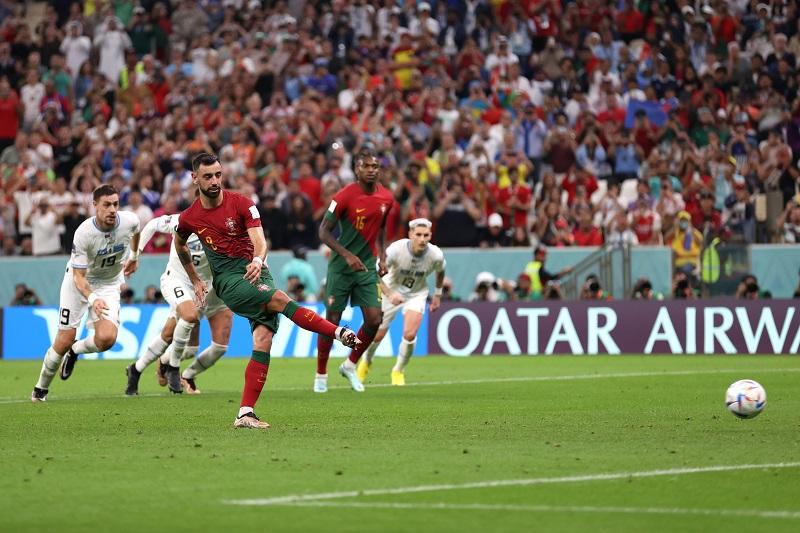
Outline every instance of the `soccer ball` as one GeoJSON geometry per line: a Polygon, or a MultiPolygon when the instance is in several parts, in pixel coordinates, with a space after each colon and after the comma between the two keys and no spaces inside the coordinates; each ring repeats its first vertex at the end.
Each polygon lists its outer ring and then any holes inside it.
{"type": "Polygon", "coordinates": [[[756,381],[746,379],[737,381],[730,385],[726,393],[726,407],[736,416],[743,419],[748,419],[756,417],[764,408],[767,402],[767,397],[765,389],[756,381]]]}

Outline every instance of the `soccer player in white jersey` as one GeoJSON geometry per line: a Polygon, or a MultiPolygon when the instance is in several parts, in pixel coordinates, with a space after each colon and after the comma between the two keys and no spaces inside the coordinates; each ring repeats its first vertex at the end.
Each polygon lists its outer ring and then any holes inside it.
{"type": "Polygon", "coordinates": [[[110,349],[116,341],[119,323],[120,289],[126,277],[134,273],[138,266],[139,219],[133,212],[119,211],[119,198],[117,190],[112,185],[101,185],[93,191],[93,203],[97,215],[84,221],[75,232],[71,254],[61,288],[58,331],[52,346],[46,352],[38,381],[31,395],[31,401],[45,401],[51,382],[60,365],[60,376],[63,381],[71,376],[79,354],[100,352],[110,349]],[[88,326],[94,329],[94,334],[75,342],[76,330],[88,308],[88,326]]]}
{"type": "MultiPolygon", "coordinates": [[[[165,369],[163,373],[170,390],[174,393],[185,391],[190,394],[196,394],[200,392],[195,383],[195,377],[215,364],[226,352],[231,330],[233,314],[211,288],[206,296],[204,308],[196,305],[194,288],[178,256],[173,243],[170,249],[169,259],[165,270],[161,277],[161,291],[170,306],[170,315],[160,335],[153,340],[144,355],[126,369],[128,380],[126,395],[138,395],[138,384],[140,376],[146,367],[160,357],[159,365],[164,365],[165,369]],[[208,319],[211,330],[212,342],[181,375],[179,369],[181,359],[191,358],[197,350],[196,340],[191,344],[192,339],[197,337],[197,326],[201,315],[208,319]]],[[[193,265],[199,277],[208,287],[212,287],[212,274],[204,251],[198,237],[192,233],[187,242],[193,265]]],[[[148,222],[143,229],[139,245],[140,250],[144,248],[155,233],[174,233],[179,224],[179,215],[163,215],[148,222]]]]}
{"type": "Polygon", "coordinates": [[[403,338],[400,344],[397,360],[391,372],[392,385],[405,385],[404,370],[415,348],[417,332],[421,324],[429,292],[427,278],[431,273],[436,272],[436,288],[430,304],[430,312],[436,311],[440,304],[446,262],[442,251],[438,246],[430,244],[432,223],[429,219],[420,218],[409,221],[409,238],[396,241],[388,247],[386,256],[388,272],[381,280],[383,320],[375,338],[358,367],[357,372],[359,379],[364,382],[376,350],[396,315],[403,309],[403,338]]]}

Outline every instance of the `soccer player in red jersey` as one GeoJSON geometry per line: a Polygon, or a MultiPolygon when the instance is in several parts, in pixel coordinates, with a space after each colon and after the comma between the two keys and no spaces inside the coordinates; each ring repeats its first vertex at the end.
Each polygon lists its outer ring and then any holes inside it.
{"type": "MultiPolygon", "coordinates": [[[[337,325],[349,300],[352,305],[361,307],[364,323],[357,335],[361,342],[339,368],[340,374],[348,380],[354,391],[361,392],[364,388],[356,373],[356,364],[363,353],[373,340],[381,323],[381,300],[380,277],[387,272],[385,257],[386,219],[395,199],[390,191],[378,183],[380,164],[375,152],[371,148],[361,149],[356,158],[355,172],[357,181],[340,190],[333,198],[320,227],[319,234],[321,241],[330,247],[332,252],[328,267],[326,287],[326,319],[337,325]],[[332,231],[338,224],[341,230],[338,240],[333,236],[332,231]]],[[[314,383],[314,392],[327,392],[327,364],[332,344],[331,339],[320,336],[318,340],[317,371],[314,383]]]]}
{"type": "Polygon", "coordinates": [[[352,349],[361,345],[353,331],[328,322],[313,311],[301,308],[282,291],[276,289],[269,271],[265,266],[267,247],[258,210],[251,200],[235,192],[222,189],[222,167],[216,156],[203,152],[192,161],[193,179],[199,190],[199,196],[189,208],[181,213],[175,239],[176,251],[197,293],[198,301],[202,306],[207,288],[194,269],[186,241],[193,232],[202,242],[212,272],[214,288],[217,294],[232,311],[248,319],[253,333],[253,352],[245,372],[245,382],[239,412],[233,427],[265,429],[270,426],[255,415],[254,408],[266,380],[269,367],[272,338],[278,327],[278,313],[284,315],[302,328],[318,333],[320,337],[335,338],[352,349]]]}

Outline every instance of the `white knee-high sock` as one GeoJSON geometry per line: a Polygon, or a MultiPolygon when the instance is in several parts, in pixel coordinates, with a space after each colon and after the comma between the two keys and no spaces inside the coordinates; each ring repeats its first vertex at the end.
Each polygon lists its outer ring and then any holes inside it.
{"type": "Polygon", "coordinates": [[[399,347],[399,351],[396,363],[393,368],[393,371],[402,372],[407,364],[413,353],[416,342],[416,337],[410,341],[407,341],[404,337],[399,347]]]}
{"type": "Polygon", "coordinates": [[[58,354],[51,346],[46,352],[38,381],[35,387],[47,390],[60,366],[63,356],[58,354]]]}
{"type": "Polygon", "coordinates": [[[365,353],[366,361],[368,365],[371,365],[377,349],[379,342],[373,342],[369,347],[365,353]]]}
{"type": "Polygon", "coordinates": [[[200,346],[194,345],[187,345],[184,350],[183,355],[181,360],[183,361],[193,359],[196,355],[200,346]]]}
{"type": "Polygon", "coordinates": [[[222,345],[212,342],[211,345],[201,352],[193,363],[182,372],[182,377],[186,379],[192,379],[197,375],[203,372],[212,366],[223,356],[227,349],[227,345],[222,345]]]}
{"type": "Polygon", "coordinates": [[[173,348],[171,344],[170,344],[165,351],[160,357],[159,359],[160,363],[164,365],[168,365],[172,356],[173,348]]]}
{"type": "Polygon", "coordinates": [[[194,323],[186,321],[182,319],[178,319],[173,338],[172,347],[172,351],[169,360],[170,366],[179,367],[181,359],[186,345],[189,339],[191,332],[195,325],[194,323]]]}
{"type": "Polygon", "coordinates": [[[159,334],[150,344],[144,354],[135,362],[135,367],[138,372],[143,372],[148,366],[162,355],[168,347],[168,343],[165,342],[159,334]]]}
{"type": "Polygon", "coordinates": [[[76,342],[72,347],[73,351],[78,354],[97,353],[99,350],[95,343],[94,335],[91,336],[76,342]]]}

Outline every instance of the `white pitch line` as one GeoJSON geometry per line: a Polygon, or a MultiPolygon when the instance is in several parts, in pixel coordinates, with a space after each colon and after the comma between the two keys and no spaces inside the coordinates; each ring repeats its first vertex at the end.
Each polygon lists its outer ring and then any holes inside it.
{"type": "Polygon", "coordinates": [[[224,500],[225,504],[248,506],[263,506],[336,499],[383,495],[391,495],[473,489],[585,482],[618,480],[623,479],[686,475],[691,474],[762,469],[796,468],[800,466],[800,462],[724,465],[625,472],[614,472],[582,475],[483,481],[458,484],[425,485],[378,489],[372,489],[286,496],[258,499],[224,500]]]}
{"type": "MultiPolygon", "coordinates": [[[[488,378],[457,380],[426,381],[407,383],[406,387],[441,386],[498,383],[531,382],[549,382],[583,380],[646,377],[666,377],[700,375],[711,375],[737,373],[791,373],[800,372],[800,368],[775,368],[773,369],[721,369],[641,372],[585,374],[542,376],[529,376],[502,378],[488,378]]],[[[121,394],[93,395],[66,397],[62,400],[79,400],[112,399],[123,397],[121,394]]],[[[267,387],[266,391],[285,392],[308,391],[311,387],[267,387]]],[[[28,403],[29,399],[6,397],[0,399],[0,405],[28,403]]],[[[395,386],[388,383],[367,384],[367,389],[378,388],[390,388],[395,386]]],[[[168,395],[159,393],[146,393],[138,396],[143,397],[157,397],[168,395]]],[[[349,389],[350,385],[331,385],[328,389],[349,389]]],[[[205,395],[218,394],[227,394],[227,391],[209,391],[205,395]]]]}
{"type": "Polygon", "coordinates": [[[546,513],[590,513],[687,515],[791,519],[800,519],[800,511],[776,510],[771,511],[719,509],[685,508],[629,507],[527,505],[499,504],[465,504],[443,503],[410,503],[388,502],[350,502],[308,501],[282,504],[277,504],[289,507],[324,507],[347,508],[421,510],[455,510],[502,511],[546,513]]]}

